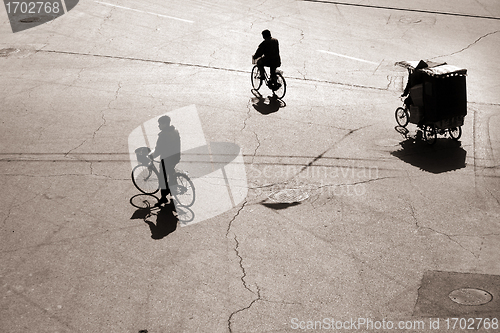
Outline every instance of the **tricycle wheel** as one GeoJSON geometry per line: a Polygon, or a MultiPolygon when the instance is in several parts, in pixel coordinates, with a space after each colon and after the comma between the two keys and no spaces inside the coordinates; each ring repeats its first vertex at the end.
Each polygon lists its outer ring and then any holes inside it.
{"type": "Polygon", "coordinates": [[[395,116],[396,120],[399,125],[403,127],[407,127],[405,126],[407,125],[409,120],[409,116],[407,110],[401,107],[399,107],[396,109],[395,116]]]}
{"type": "Polygon", "coordinates": [[[461,127],[460,126],[458,127],[448,129],[450,137],[454,140],[458,140],[461,137],[462,133],[461,127]]]}
{"type": "Polygon", "coordinates": [[[424,139],[428,144],[432,145],[436,142],[437,138],[437,131],[435,125],[431,124],[433,125],[424,125],[423,129],[424,139]]]}

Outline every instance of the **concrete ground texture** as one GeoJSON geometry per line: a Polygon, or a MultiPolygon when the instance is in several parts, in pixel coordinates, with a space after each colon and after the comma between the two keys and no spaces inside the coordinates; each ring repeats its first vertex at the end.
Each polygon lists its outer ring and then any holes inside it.
{"type": "Polygon", "coordinates": [[[169,1],[81,0],[72,10],[46,23],[13,34],[5,7],[0,5],[0,187],[0,332],[232,332],[356,331],[361,332],[449,332],[450,318],[485,318],[483,322],[473,319],[476,331],[493,332],[500,317],[498,278],[500,274],[500,120],[500,5],[497,0],[429,1],[309,1],[175,0],[169,1]],[[191,176],[196,190],[196,203],[189,211],[198,219],[184,224],[156,211],[145,212],[131,205],[131,199],[140,193],[131,182],[131,132],[169,112],[174,126],[181,128],[181,142],[185,149],[214,142],[237,148],[227,164],[209,174],[223,177],[204,178],[208,172],[191,176]],[[398,60],[436,60],[467,69],[467,115],[458,142],[441,135],[432,147],[418,138],[415,124],[408,124],[409,140],[397,132],[394,114],[407,78],[407,70],[394,65],[398,60]],[[287,93],[281,102],[270,99],[267,87],[260,88],[261,98],[251,90],[251,59],[266,28],[279,40],[287,93]],[[448,292],[462,288],[484,290],[493,298],[485,304],[461,305],[450,300],[448,292]],[[297,202],[287,203],[271,200],[287,188],[304,195],[297,202]],[[373,326],[349,325],[361,319],[374,322],[373,326]],[[220,187],[232,189],[230,195],[215,193],[220,187]]]}

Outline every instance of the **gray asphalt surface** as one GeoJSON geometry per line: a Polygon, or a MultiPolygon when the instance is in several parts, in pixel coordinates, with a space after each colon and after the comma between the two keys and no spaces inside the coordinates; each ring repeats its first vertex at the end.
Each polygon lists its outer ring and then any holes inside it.
{"type": "MultiPolygon", "coordinates": [[[[235,332],[301,332],[300,322],[365,318],[375,321],[425,321],[426,327],[386,331],[429,332],[429,318],[442,317],[440,331],[445,331],[442,314],[425,313],[417,304],[423,277],[433,271],[484,275],[489,282],[500,275],[500,68],[497,61],[500,42],[500,6],[496,0],[390,2],[379,0],[357,2],[201,0],[170,1],[84,0],[56,20],[13,34],[4,6],[0,10],[0,109],[1,115],[0,182],[3,188],[0,203],[0,332],[235,332]],[[130,180],[132,132],[137,128],[165,113],[178,115],[172,121],[186,133],[181,137],[185,150],[216,141],[241,148],[221,167],[192,178],[197,190],[197,203],[191,208],[197,223],[177,223],[170,213],[145,215],[130,204],[130,199],[139,193],[130,180]],[[395,129],[394,115],[406,80],[406,70],[393,65],[399,60],[438,60],[467,69],[468,112],[459,143],[441,136],[435,145],[407,141],[395,129]],[[271,104],[264,86],[260,103],[250,89],[251,58],[266,28],[279,40],[287,92],[281,104],[271,104]],[[268,197],[281,189],[295,189],[308,198],[292,205],[277,204],[268,197]]],[[[500,308],[477,308],[476,316],[495,318],[500,308]]],[[[458,308],[455,317],[471,315],[470,308],[458,308]]],[[[385,331],[359,327],[348,331],[385,331]]],[[[497,299],[500,292],[494,288],[488,291],[497,299]]],[[[415,135],[416,126],[409,124],[410,135],[415,135]]]]}

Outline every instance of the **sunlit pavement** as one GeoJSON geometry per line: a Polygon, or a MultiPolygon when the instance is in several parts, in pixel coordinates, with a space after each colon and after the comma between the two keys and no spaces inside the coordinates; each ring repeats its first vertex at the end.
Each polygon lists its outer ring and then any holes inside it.
{"type": "MultiPolygon", "coordinates": [[[[308,327],[308,321],[321,321],[324,329],[335,320],[345,322],[362,318],[376,322],[372,327],[350,327],[350,331],[385,331],[377,323],[393,321],[397,332],[428,332],[440,317],[440,326],[431,331],[448,331],[445,320],[450,317],[494,318],[500,311],[497,279],[500,274],[500,131],[499,69],[500,7],[496,0],[391,2],[376,0],[359,3],[318,1],[170,1],[83,1],[69,12],[42,25],[13,34],[4,7],[0,11],[1,185],[0,332],[295,332],[308,327]],[[208,171],[193,178],[201,205],[192,209],[197,217],[213,205],[213,214],[192,224],[174,226],[162,237],[152,237],[151,224],[159,223],[158,215],[142,216],[129,200],[140,192],[132,185],[129,138],[134,129],[159,115],[180,110],[195,110],[205,142],[230,143],[239,147],[246,172],[242,175],[233,169],[220,167],[224,182],[208,171]],[[399,97],[406,82],[406,70],[393,65],[399,60],[438,60],[467,69],[468,112],[459,143],[440,136],[434,146],[406,140],[395,129],[394,110],[402,104],[399,97]],[[261,102],[250,89],[251,58],[266,28],[279,40],[287,92],[281,103],[274,104],[266,87],[260,88],[261,102]],[[487,289],[494,299],[485,305],[460,305],[449,300],[448,292],[434,293],[431,278],[439,276],[443,287],[487,289]],[[285,189],[294,189],[303,195],[297,204],[272,201],[285,189]],[[209,194],[210,182],[247,196],[209,194]],[[424,321],[425,327],[409,327],[407,323],[424,321]]],[[[195,148],[190,132],[180,139],[195,148]]],[[[179,118],[179,128],[196,118],[179,118]]],[[[416,126],[409,124],[410,135],[415,136],[416,126]]]]}

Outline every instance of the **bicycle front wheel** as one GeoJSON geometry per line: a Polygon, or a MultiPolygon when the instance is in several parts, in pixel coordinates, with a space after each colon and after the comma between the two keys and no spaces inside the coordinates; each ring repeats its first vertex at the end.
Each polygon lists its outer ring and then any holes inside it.
{"type": "Polygon", "coordinates": [[[284,96],[286,92],[286,82],[284,78],[280,73],[276,73],[277,87],[276,85],[277,89],[275,90],[273,90],[274,95],[279,99],[282,99],[284,96]]]}
{"type": "Polygon", "coordinates": [[[153,195],[149,194],[137,194],[130,199],[130,203],[135,207],[141,209],[145,209],[149,210],[155,206],[158,202],[158,198],[153,195]]]}
{"type": "Polygon", "coordinates": [[[257,90],[261,87],[262,83],[261,74],[259,69],[258,66],[254,66],[252,70],[251,76],[251,80],[253,88],[256,90],[257,90]]]}
{"type": "Polygon", "coordinates": [[[396,120],[399,126],[406,127],[409,121],[408,111],[401,107],[399,107],[396,109],[395,116],[396,120]]]}
{"type": "Polygon", "coordinates": [[[159,181],[157,175],[153,172],[149,166],[141,164],[135,167],[132,171],[131,177],[134,184],[136,188],[140,191],[145,194],[152,194],[156,193],[159,189],[159,181]]]}
{"type": "Polygon", "coordinates": [[[193,205],[195,200],[195,189],[193,184],[191,180],[185,174],[181,173],[176,173],[177,186],[171,186],[171,191],[174,198],[179,205],[183,207],[189,207],[193,205]]]}

